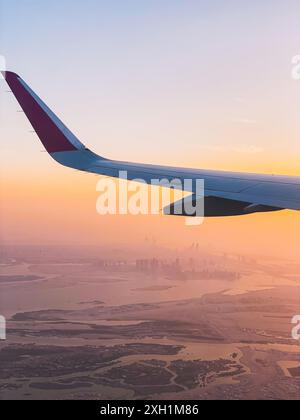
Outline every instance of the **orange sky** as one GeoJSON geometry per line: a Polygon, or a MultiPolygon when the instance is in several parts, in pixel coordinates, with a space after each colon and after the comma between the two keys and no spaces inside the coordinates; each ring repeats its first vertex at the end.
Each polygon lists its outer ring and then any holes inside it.
{"type": "Polygon", "coordinates": [[[33,171],[20,177],[1,178],[1,242],[42,245],[47,244],[80,245],[109,245],[124,244],[134,245],[143,244],[145,237],[154,237],[159,243],[176,248],[196,242],[219,251],[273,255],[299,259],[300,239],[300,216],[298,212],[286,211],[274,214],[261,214],[235,218],[206,219],[203,225],[190,227],[185,225],[184,218],[169,216],[102,216],[96,213],[96,202],[98,195],[96,188],[97,177],[73,171],[66,168],[60,168],[53,171],[45,170],[40,173],[33,171]]]}

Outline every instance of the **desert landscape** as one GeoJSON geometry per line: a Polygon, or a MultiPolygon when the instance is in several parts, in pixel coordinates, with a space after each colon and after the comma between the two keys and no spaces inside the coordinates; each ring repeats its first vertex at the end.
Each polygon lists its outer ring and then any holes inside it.
{"type": "Polygon", "coordinates": [[[122,259],[106,255],[104,259],[91,254],[80,258],[49,249],[43,252],[34,247],[5,248],[1,256],[0,294],[1,312],[7,319],[7,341],[0,341],[0,399],[236,399],[300,399],[300,342],[291,338],[292,317],[300,312],[300,263],[263,257],[245,257],[215,253],[205,254],[196,245],[179,253],[168,249],[144,251],[144,258],[132,258],[129,251],[120,253],[122,259]]]}

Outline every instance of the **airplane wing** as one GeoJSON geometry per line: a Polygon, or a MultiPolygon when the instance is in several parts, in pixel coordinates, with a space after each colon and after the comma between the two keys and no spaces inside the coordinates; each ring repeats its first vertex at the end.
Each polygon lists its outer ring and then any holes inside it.
{"type": "MultiPolygon", "coordinates": [[[[108,159],[98,155],[86,148],[77,138],[17,74],[10,72],[2,72],[3,75],[20,105],[45,148],[54,160],[65,166],[87,172],[120,178],[125,171],[127,180],[142,179],[150,184],[152,179],[164,179],[170,181],[175,178],[183,181],[187,179],[203,179],[205,187],[205,216],[211,217],[240,215],[258,212],[275,211],[285,209],[300,210],[300,177],[254,174],[183,168],[126,162],[108,159]]],[[[186,190],[191,192],[194,200],[198,199],[192,186],[186,190]]]]}

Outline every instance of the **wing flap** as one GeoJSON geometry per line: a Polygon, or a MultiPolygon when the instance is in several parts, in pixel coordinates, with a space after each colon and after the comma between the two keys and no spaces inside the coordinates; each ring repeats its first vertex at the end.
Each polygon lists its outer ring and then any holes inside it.
{"type": "Polygon", "coordinates": [[[206,195],[215,197],[228,199],[238,201],[243,201],[244,203],[248,203],[258,205],[258,204],[266,206],[275,207],[279,209],[285,209],[296,210],[300,211],[300,200],[291,198],[292,199],[286,198],[281,198],[276,195],[274,196],[270,194],[270,195],[259,194],[254,192],[253,193],[249,192],[241,193],[233,193],[221,191],[206,191],[206,195]]]}
{"type": "Polygon", "coordinates": [[[167,215],[193,216],[197,216],[196,208],[199,211],[201,216],[210,217],[215,217],[236,216],[261,212],[270,212],[282,210],[281,208],[270,206],[249,203],[242,201],[212,196],[205,197],[198,197],[195,195],[191,195],[175,202],[167,206],[163,209],[163,213],[167,215]]]}

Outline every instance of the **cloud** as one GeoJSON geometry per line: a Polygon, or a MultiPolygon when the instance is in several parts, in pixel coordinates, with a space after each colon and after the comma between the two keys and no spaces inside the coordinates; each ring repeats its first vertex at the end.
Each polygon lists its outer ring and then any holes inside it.
{"type": "Polygon", "coordinates": [[[258,123],[257,120],[244,118],[236,118],[238,119],[233,119],[232,121],[233,123],[244,124],[256,124],[258,123]]]}
{"type": "Polygon", "coordinates": [[[234,152],[238,153],[253,154],[261,153],[265,150],[263,148],[258,146],[252,145],[243,145],[239,146],[231,147],[231,150],[234,152]]]}
{"type": "Polygon", "coordinates": [[[201,148],[209,151],[222,152],[223,152],[227,151],[235,153],[252,154],[256,154],[261,153],[265,150],[262,147],[254,145],[240,145],[234,146],[216,145],[212,145],[210,146],[204,146],[201,148]]]}

